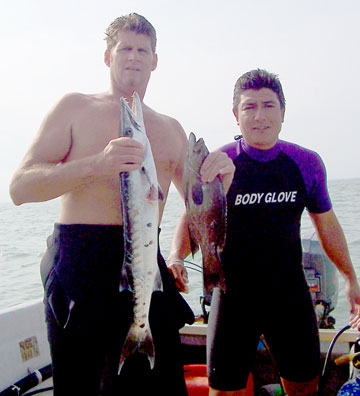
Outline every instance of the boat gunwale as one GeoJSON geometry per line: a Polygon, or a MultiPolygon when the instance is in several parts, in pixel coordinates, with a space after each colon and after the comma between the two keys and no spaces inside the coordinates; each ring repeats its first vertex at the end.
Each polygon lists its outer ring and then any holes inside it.
{"type": "MultiPolygon", "coordinates": [[[[202,336],[206,336],[207,330],[207,324],[194,324],[192,325],[186,325],[180,329],[180,334],[183,335],[195,336],[196,335],[202,336]]],[[[351,329],[341,334],[337,340],[337,342],[353,343],[360,338],[360,332],[351,329]]],[[[319,329],[319,333],[320,341],[331,342],[337,334],[341,329],[319,329]]]]}

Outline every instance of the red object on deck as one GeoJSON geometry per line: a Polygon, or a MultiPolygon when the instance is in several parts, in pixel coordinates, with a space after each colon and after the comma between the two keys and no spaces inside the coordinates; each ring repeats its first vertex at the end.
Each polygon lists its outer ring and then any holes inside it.
{"type": "MultiPolygon", "coordinates": [[[[191,365],[184,365],[184,371],[186,384],[189,396],[208,396],[209,388],[206,366],[205,364],[193,364],[191,365]]],[[[253,378],[251,373],[250,373],[246,388],[246,396],[253,396],[253,378]]]]}

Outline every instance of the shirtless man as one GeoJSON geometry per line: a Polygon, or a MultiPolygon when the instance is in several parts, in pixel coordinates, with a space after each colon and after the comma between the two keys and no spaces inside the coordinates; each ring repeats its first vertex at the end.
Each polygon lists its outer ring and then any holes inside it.
{"type": "MultiPolygon", "coordinates": [[[[150,313],[150,323],[156,351],[155,367],[151,372],[141,355],[128,358],[118,378],[116,374],[120,348],[127,331],[132,313],[131,295],[118,292],[120,271],[123,255],[122,222],[119,180],[119,172],[130,172],[140,167],[144,154],[143,146],[130,138],[118,136],[120,113],[120,97],[125,97],[131,106],[134,91],[143,99],[151,73],[157,67],[156,36],[154,28],[143,16],[131,14],[117,19],[106,30],[107,48],[105,52],[105,62],[110,71],[110,89],[103,93],[89,95],[74,93],[64,96],[45,118],[35,139],[15,173],[10,186],[11,197],[16,206],[28,202],[39,202],[61,197],[61,211],[42,264],[50,269],[44,278],[46,319],[53,364],[54,395],[98,395],[101,387],[103,394],[143,394],[152,391],[157,394],[187,395],[178,349],[180,345],[178,329],[193,318],[192,312],[177,291],[163,259],[159,253],[159,264],[165,291],[154,293],[150,313]]],[[[182,177],[187,141],[184,131],[176,120],[156,112],[143,103],[143,115],[157,170],[159,183],[165,196],[164,201],[159,203],[161,220],[171,181],[182,195],[182,177]]],[[[226,166],[233,163],[224,153],[217,152],[210,155],[203,172],[205,179],[211,180],[218,173],[230,173],[226,166]]]]}

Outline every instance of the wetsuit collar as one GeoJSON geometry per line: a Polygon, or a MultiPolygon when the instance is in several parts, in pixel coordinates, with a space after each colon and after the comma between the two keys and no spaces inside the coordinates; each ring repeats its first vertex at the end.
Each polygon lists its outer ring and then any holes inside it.
{"type": "Polygon", "coordinates": [[[279,140],[275,145],[275,146],[270,149],[266,150],[261,150],[253,147],[245,143],[244,139],[241,139],[241,147],[244,152],[250,157],[255,160],[264,162],[274,160],[277,156],[281,150],[281,143],[279,140]]]}

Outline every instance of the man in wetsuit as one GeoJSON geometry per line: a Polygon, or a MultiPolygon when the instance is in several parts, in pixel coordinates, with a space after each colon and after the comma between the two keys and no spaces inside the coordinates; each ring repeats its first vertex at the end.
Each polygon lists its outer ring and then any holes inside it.
{"type": "MultiPolygon", "coordinates": [[[[217,289],[213,296],[208,328],[208,368],[210,388],[210,395],[244,395],[249,372],[254,361],[259,338],[263,333],[276,361],[287,395],[315,395],[319,381],[320,355],[317,322],[311,298],[302,267],[302,255],[300,233],[300,223],[303,210],[307,209],[326,253],[344,277],[347,298],[350,304],[350,323],[355,329],[360,327],[360,290],[349,254],[343,232],[333,211],[327,190],[325,168],[319,156],[314,152],[294,144],[283,141],[278,138],[284,118],[285,100],[280,82],[276,75],[260,70],[253,70],[240,77],[235,85],[233,110],[242,134],[241,138],[221,148],[233,161],[236,169],[233,181],[227,194],[228,210],[227,240],[222,256],[228,290],[222,296],[217,289]]],[[[184,235],[180,236],[170,252],[174,260],[184,258],[184,235]]],[[[181,274],[179,270],[177,282],[181,284],[181,274]]]]}
{"type": "MultiPolygon", "coordinates": [[[[159,265],[163,280],[164,292],[154,292],[150,310],[150,323],[156,351],[155,367],[150,371],[146,357],[134,355],[127,359],[119,377],[117,373],[121,346],[133,315],[131,296],[125,292],[119,293],[119,280],[123,254],[123,237],[119,177],[119,172],[130,172],[139,168],[144,156],[144,147],[129,137],[118,137],[120,114],[120,97],[125,97],[131,106],[134,90],[143,100],[151,73],[157,67],[156,36],[154,28],[145,18],[137,14],[130,14],[116,19],[106,30],[105,62],[110,72],[110,87],[108,91],[96,94],[71,93],[63,97],[44,119],[38,134],[15,173],[10,186],[10,194],[15,204],[45,201],[61,196],[61,211],[42,264],[47,272],[44,276],[46,316],[53,364],[54,396],[85,395],[98,395],[102,383],[103,395],[127,394],[187,395],[179,352],[180,341],[178,329],[193,318],[192,312],[176,290],[163,259],[159,253],[159,265]]],[[[158,180],[165,197],[159,206],[161,220],[170,185],[172,181],[182,195],[182,178],[187,139],[181,125],[174,119],[156,112],[142,102],[144,120],[157,170],[158,180]]],[[[210,178],[224,168],[222,160],[231,162],[224,153],[214,156],[221,161],[214,161],[205,173],[210,178]]]]}

